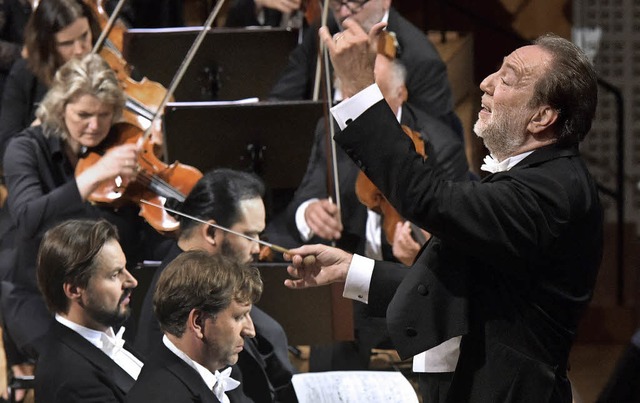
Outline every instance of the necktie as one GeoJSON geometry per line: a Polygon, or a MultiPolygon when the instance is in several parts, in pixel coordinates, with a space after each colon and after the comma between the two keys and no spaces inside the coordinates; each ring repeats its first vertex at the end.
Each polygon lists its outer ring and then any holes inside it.
{"type": "Polygon", "coordinates": [[[112,338],[107,335],[103,333],[102,338],[102,349],[108,356],[112,357],[120,351],[123,347],[125,342],[123,338],[122,339],[125,329],[126,328],[121,327],[116,335],[112,338]]]}
{"type": "Polygon", "coordinates": [[[483,164],[480,169],[487,172],[493,173],[506,171],[508,168],[510,158],[508,158],[500,162],[499,162],[491,156],[487,155],[484,159],[483,164]]]}
{"type": "Polygon", "coordinates": [[[216,381],[213,387],[213,391],[217,399],[221,402],[225,402],[225,392],[232,390],[236,388],[240,385],[240,382],[230,377],[232,369],[233,368],[229,367],[221,372],[216,370],[214,374],[216,381]]]}

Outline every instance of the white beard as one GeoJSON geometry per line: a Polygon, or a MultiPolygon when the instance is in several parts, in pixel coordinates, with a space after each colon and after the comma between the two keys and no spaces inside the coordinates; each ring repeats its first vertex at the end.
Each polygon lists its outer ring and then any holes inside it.
{"type": "Polygon", "coordinates": [[[513,155],[523,145],[526,140],[526,126],[528,122],[528,108],[524,107],[519,109],[510,109],[505,112],[492,111],[488,122],[479,118],[474,125],[474,131],[477,136],[483,139],[484,144],[493,156],[501,160],[513,155]]]}

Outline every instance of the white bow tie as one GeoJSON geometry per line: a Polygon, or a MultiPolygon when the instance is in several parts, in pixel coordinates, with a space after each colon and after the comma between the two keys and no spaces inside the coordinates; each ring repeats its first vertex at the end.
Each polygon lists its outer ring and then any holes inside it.
{"type": "Polygon", "coordinates": [[[101,338],[102,344],[102,349],[105,353],[111,357],[113,356],[123,348],[125,342],[123,338],[124,330],[125,332],[125,327],[121,327],[118,332],[113,338],[103,333],[101,338]]]}
{"type": "Polygon", "coordinates": [[[229,367],[221,372],[216,370],[214,374],[216,381],[213,387],[213,391],[217,399],[221,402],[225,402],[225,394],[224,392],[232,390],[236,388],[240,385],[240,382],[230,377],[232,369],[233,368],[229,367]]]}
{"type": "Polygon", "coordinates": [[[492,173],[507,171],[508,169],[510,158],[508,158],[500,162],[499,162],[490,155],[486,155],[484,159],[484,163],[480,168],[481,170],[492,173]]]}

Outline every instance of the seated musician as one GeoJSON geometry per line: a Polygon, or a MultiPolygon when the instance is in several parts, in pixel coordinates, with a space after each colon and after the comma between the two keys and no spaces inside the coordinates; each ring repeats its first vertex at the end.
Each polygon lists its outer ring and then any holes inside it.
{"type": "Polygon", "coordinates": [[[90,7],[83,0],[41,0],[27,22],[24,33],[26,58],[18,60],[12,68],[7,80],[3,95],[0,116],[0,159],[10,139],[22,130],[34,122],[36,109],[52,82],[56,71],[68,60],[85,56],[92,50],[93,43],[100,34],[99,25],[90,7]]]}
{"type": "Polygon", "coordinates": [[[137,378],[143,365],[141,358],[121,339],[125,327],[118,328],[130,314],[129,302],[132,291],[137,285],[137,281],[126,268],[126,259],[118,241],[118,235],[115,227],[105,221],[69,220],[47,231],[40,247],[37,274],[38,284],[48,307],[55,317],[42,353],[39,358],[35,379],[35,392],[36,402],[60,403],[103,402],[123,402],[125,396],[137,378]]]}
{"type": "MultiPolygon", "coordinates": [[[[455,136],[462,140],[463,136],[462,127],[453,110],[453,102],[445,65],[441,59],[436,49],[423,32],[404,18],[391,6],[392,0],[328,0],[331,10],[327,24],[332,34],[342,31],[342,24],[347,18],[358,23],[365,31],[369,31],[374,24],[381,21],[388,22],[387,31],[394,33],[397,41],[397,56],[407,70],[406,85],[408,92],[407,102],[418,110],[436,117],[452,129],[455,136]]],[[[284,100],[311,99],[314,87],[314,79],[319,43],[316,27],[306,31],[302,43],[291,52],[288,64],[269,94],[270,98],[284,100]]],[[[340,88],[334,83],[335,89],[340,88]]]]}
{"type": "MultiPolygon", "coordinates": [[[[258,178],[248,173],[226,169],[218,169],[207,173],[197,183],[181,206],[181,213],[222,226],[256,239],[265,227],[265,210],[263,202],[264,186],[258,178]]],[[[255,325],[256,337],[245,341],[245,348],[240,354],[237,368],[242,374],[242,388],[245,394],[255,401],[284,402],[297,401],[291,380],[294,370],[288,358],[288,344],[286,335],[281,325],[258,307],[254,307],[251,314],[255,325]]],[[[160,275],[168,264],[184,251],[203,250],[213,254],[225,255],[244,263],[250,262],[259,251],[258,244],[249,240],[223,231],[185,217],[180,217],[180,235],[156,272],[142,306],[136,338],[136,347],[145,354],[150,354],[154,347],[161,344],[162,334],[158,320],[153,313],[152,296],[160,275]]]]}
{"type": "MultiPolygon", "coordinates": [[[[338,245],[346,250],[385,260],[396,260],[410,266],[421,246],[413,237],[410,222],[397,222],[394,239],[387,240],[381,229],[383,217],[367,208],[359,202],[355,190],[356,179],[360,170],[340,148],[336,149],[341,205],[341,212],[337,208],[335,202],[327,198],[327,153],[325,123],[322,119],[316,129],[315,140],[305,175],[285,213],[287,231],[294,240],[292,244],[336,241],[338,245]]],[[[405,70],[398,59],[392,60],[379,53],[375,65],[375,78],[386,100],[402,124],[420,133],[424,141],[427,158],[435,160],[446,179],[458,181],[468,179],[468,167],[463,145],[446,125],[406,103],[405,70]]],[[[331,364],[331,369],[351,368],[355,365],[361,368],[367,368],[371,348],[386,347],[388,338],[384,319],[368,317],[365,304],[354,302],[354,322],[360,362],[356,364],[353,360],[347,360],[331,364]]],[[[267,231],[269,239],[276,240],[281,223],[272,223],[267,231]]]]}
{"type": "Polygon", "coordinates": [[[255,334],[252,318],[252,305],[261,295],[263,286],[258,270],[250,267],[234,258],[220,254],[212,255],[202,249],[182,253],[169,264],[160,276],[153,298],[154,309],[164,334],[160,344],[154,351],[127,397],[128,402],[184,403],[191,402],[241,402],[244,398],[235,396],[240,390],[238,381],[231,376],[231,368],[224,368],[236,363],[246,344],[255,334]]]}
{"type": "Polygon", "coordinates": [[[47,331],[52,319],[36,286],[35,273],[37,251],[45,231],[60,222],[72,218],[105,218],[117,226],[128,263],[134,264],[144,258],[153,258],[154,238],[155,231],[139,217],[137,206],[122,206],[116,209],[92,204],[87,200],[97,187],[105,182],[115,182],[116,178],[127,184],[137,175],[137,149],[135,144],[126,144],[112,147],[93,165],[76,174],[75,168],[84,149],[100,146],[112,130],[112,125],[121,115],[124,97],[115,74],[99,55],[88,55],[81,59],[72,59],[57,72],[51,88],[40,105],[36,113],[41,125],[28,128],[10,141],[4,163],[4,171],[8,189],[8,209],[15,224],[17,259],[12,275],[15,286],[10,295],[2,295],[6,302],[3,314],[7,329],[19,348],[31,356],[36,356],[40,349],[39,338],[47,331]]]}

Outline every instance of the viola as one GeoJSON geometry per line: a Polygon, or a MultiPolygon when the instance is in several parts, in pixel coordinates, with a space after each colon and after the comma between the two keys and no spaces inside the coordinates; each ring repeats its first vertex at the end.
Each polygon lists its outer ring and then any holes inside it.
{"type": "MultiPolygon", "coordinates": [[[[361,170],[356,180],[355,189],[356,194],[360,202],[368,208],[378,213],[382,216],[382,229],[389,244],[393,244],[397,222],[404,222],[404,219],[381,192],[361,170]]],[[[426,159],[425,145],[420,133],[412,130],[406,126],[402,125],[403,130],[411,139],[417,152],[426,159]]],[[[412,223],[412,235],[418,243],[423,244],[427,241],[423,233],[416,227],[412,223]]]]}

